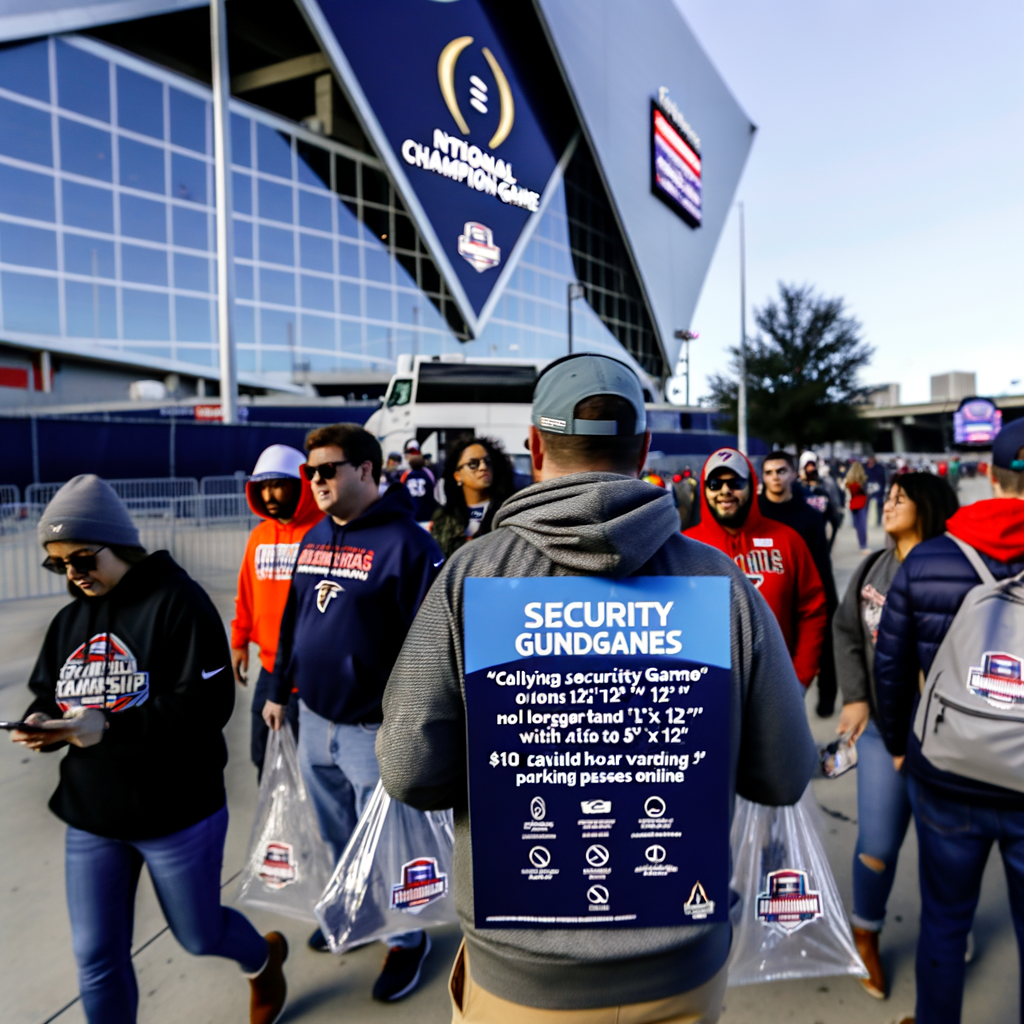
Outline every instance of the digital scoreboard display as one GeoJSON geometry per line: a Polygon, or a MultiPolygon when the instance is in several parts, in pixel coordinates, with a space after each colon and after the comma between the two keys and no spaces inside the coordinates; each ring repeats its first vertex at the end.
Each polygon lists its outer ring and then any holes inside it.
{"type": "Polygon", "coordinates": [[[660,104],[652,99],[651,107],[652,165],[652,192],[670,207],[693,229],[702,224],[702,168],[699,150],[660,104]]]}
{"type": "Polygon", "coordinates": [[[981,398],[969,398],[962,401],[959,408],[954,414],[954,443],[960,445],[974,445],[989,446],[1002,426],[1002,413],[991,401],[981,398]]]}

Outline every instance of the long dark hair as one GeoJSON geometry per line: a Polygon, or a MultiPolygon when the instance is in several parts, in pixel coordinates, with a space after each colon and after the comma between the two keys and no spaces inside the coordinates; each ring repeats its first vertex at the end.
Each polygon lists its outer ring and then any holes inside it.
{"type": "Polygon", "coordinates": [[[515,490],[512,466],[500,441],[486,437],[472,437],[463,435],[450,446],[447,452],[443,477],[445,494],[446,508],[465,524],[469,523],[469,514],[463,490],[455,481],[454,475],[467,448],[477,444],[484,448],[491,460],[492,480],[489,499],[491,512],[495,511],[515,490]]]}
{"type": "Polygon", "coordinates": [[[899,475],[892,480],[890,487],[899,486],[916,506],[918,523],[923,541],[944,534],[947,520],[959,509],[959,502],[954,492],[946,480],[928,472],[912,472],[899,475]]]}

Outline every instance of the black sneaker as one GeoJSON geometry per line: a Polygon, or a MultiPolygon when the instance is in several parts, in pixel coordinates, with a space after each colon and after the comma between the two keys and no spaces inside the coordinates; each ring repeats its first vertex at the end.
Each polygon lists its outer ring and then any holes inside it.
{"type": "Polygon", "coordinates": [[[329,944],[327,938],[319,927],[312,933],[307,942],[308,947],[313,950],[319,952],[330,952],[329,944]]]}
{"type": "Polygon", "coordinates": [[[419,983],[423,963],[432,946],[429,937],[424,931],[420,944],[413,948],[392,947],[385,960],[382,971],[375,984],[372,995],[375,1000],[388,1002],[400,999],[412,992],[419,983]]]}

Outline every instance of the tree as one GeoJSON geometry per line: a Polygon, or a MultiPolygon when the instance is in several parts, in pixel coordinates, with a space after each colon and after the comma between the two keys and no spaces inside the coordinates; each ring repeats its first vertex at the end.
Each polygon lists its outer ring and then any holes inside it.
{"type": "MultiPolygon", "coordinates": [[[[843,299],[819,297],[809,286],[797,287],[779,283],[779,300],[770,300],[753,314],[758,334],[747,343],[747,384],[748,426],[750,434],[779,446],[795,443],[798,452],[815,443],[869,439],[872,433],[871,424],[857,415],[855,407],[866,392],[858,380],[858,372],[869,363],[874,351],[860,339],[861,326],[857,320],[845,314],[843,299]]],[[[726,427],[735,431],[740,359],[739,346],[731,348],[731,376],[713,375],[710,400],[727,413],[726,427]]]]}

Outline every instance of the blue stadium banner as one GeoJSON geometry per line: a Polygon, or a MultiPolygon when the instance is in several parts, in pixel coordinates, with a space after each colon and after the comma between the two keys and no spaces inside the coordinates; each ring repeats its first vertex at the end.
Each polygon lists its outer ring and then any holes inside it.
{"type": "Polygon", "coordinates": [[[464,600],[465,668],[475,923],[477,928],[662,927],[728,921],[729,845],[730,582],[724,577],[558,578],[466,579],[464,600]]]}

